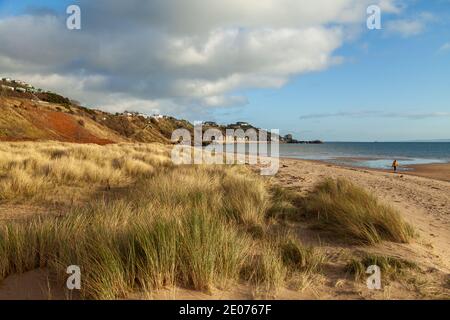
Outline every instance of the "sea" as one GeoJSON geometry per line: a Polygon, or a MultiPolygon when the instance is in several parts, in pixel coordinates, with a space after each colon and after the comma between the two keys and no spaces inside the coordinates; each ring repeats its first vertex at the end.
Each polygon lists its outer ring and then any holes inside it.
{"type": "Polygon", "coordinates": [[[400,166],[408,170],[405,166],[419,164],[450,163],[450,142],[327,142],[323,144],[281,144],[279,149],[280,157],[284,157],[311,160],[320,160],[336,164],[379,169],[387,169],[391,167],[393,160],[398,160],[400,166]]]}
{"type": "MultiPolygon", "coordinates": [[[[321,144],[279,144],[279,157],[310,160],[318,160],[335,164],[341,165],[381,169],[387,169],[391,168],[392,163],[395,159],[399,162],[400,170],[413,170],[407,166],[422,164],[437,164],[450,163],[450,142],[328,142],[321,144]]],[[[235,152],[250,154],[254,154],[260,148],[253,146],[257,149],[250,148],[246,143],[245,150],[237,151],[237,145],[227,145],[227,147],[235,148],[235,152]]],[[[275,156],[271,152],[270,145],[266,145],[268,156],[275,156]]]]}

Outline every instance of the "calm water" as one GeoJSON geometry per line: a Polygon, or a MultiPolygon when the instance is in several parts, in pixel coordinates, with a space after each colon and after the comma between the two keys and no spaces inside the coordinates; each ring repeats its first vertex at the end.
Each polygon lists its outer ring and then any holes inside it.
{"type": "Polygon", "coordinates": [[[364,143],[331,142],[323,144],[298,144],[280,144],[280,156],[294,158],[314,160],[323,160],[334,163],[348,165],[375,168],[390,168],[393,160],[398,159],[401,165],[440,163],[445,163],[450,162],[450,142],[442,142],[428,143],[424,142],[396,143],[364,143]]]}

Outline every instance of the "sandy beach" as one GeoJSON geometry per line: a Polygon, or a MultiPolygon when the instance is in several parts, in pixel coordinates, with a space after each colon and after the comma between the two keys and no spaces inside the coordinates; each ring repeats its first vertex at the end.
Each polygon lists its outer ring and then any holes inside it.
{"type": "MultiPolygon", "coordinates": [[[[444,286],[450,276],[450,182],[446,181],[446,174],[437,175],[428,173],[434,165],[422,165],[414,168],[418,171],[397,174],[381,170],[347,167],[316,161],[280,158],[280,172],[270,180],[277,184],[300,193],[305,196],[311,192],[316,184],[326,178],[342,178],[347,179],[364,188],[376,196],[384,203],[389,204],[398,209],[404,218],[414,226],[419,233],[418,239],[409,244],[386,242],[373,246],[354,246],[343,243],[334,238],[326,238],[302,223],[288,225],[294,231],[304,244],[322,247],[330,258],[329,267],[324,270],[324,274],[305,290],[299,292],[288,288],[278,291],[277,299],[420,299],[446,298],[450,298],[450,289],[444,286]],[[392,282],[380,291],[368,290],[364,284],[354,282],[341,270],[349,255],[362,251],[393,256],[412,261],[418,264],[423,272],[414,280],[421,283],[421,290],[419,291],[399,282],[392,282]],[[424,175],[429,177],[421,177],[417,175],[424,175]]],[[[204,294],[182,289],[170,290],[156,293],[154,299],[252,299],[252,291],[243,285],[228,291],[220,291],[204,294]]],[[[441,165],[438,170],[442,172],[449,170],[450,165],[441,165]]]]}
{"type": "MultiPolygon", "coordinates": [[[[438,176],[435,172],[442,172],[449,167],[420,166],[416,172],[407,174],[340,166],[321,162],[281,158],[279,173],[272,177],[268,178],[271,182],[297,192],[303,196],[310,194],[316,184],[326,178],[344,178],[367,190],[380,199],[383,203],[391,205],[399,210],[401,214],[419,232],[419,237],[409,244],[386,242],[371,246],[351,245],[312,229],[306,221],[293,222],[284,226],[297,235],[303,244],[318,247],[326,253],[328,262],[323,272],[314,279],[301,291],[287,287],[281,288],[273,298],[282,299],[429,299],[450,297],[448,285],[450,270],[450,182],[444,181],[446,176],[438,176]],[[369,252],[375,254],[392,256],[412,261],[420,267],[421,272],[414,275],[414,285],[393,281],[380,290],[369,290],[362,281],[356,282],[344,270],[349,258],[359,252],[369,252]],[[416,176],[420,174],[426,175],[429,170],[434,170],[434,174],[427,177],[416,176]]],[[[61,288],[48,288],[48,276],[44,270],[34,270],[20,276],[14,275],[4,280],[0,286],[0,299],[46,299],[50,296],[57,299],[66,299],[61,288]]],[[[255,299],[251,286],[240,284],[226,290],[216,290],[209,292],[202,292],[178,288],[171,288],[155,292],[150,296],[132,295],[132,299],[255,299]]],[[[22,211],[26,213],[35,212],[36,207],[30,208],[23,206],[8,207],[2,206],[0,212],[0,218],[9,220],[13,217],[4,213],[22,211]]]]}
{"type": "Polygon", "coordinates": [[[406,219],[419,229],[423,243],[428,242],[433,250],[417,247],[415,254],[422,255],[423,261],[427,261],[447,272],[450,272],[450,184],[447,180],[450,165],[430,165],[416,166],[418,171],[398,174],[390,172],[360,168],[343,167],[316,161],[308,161],[289,159],[281,159],[280,170],[275,179],[282,186],[300,191],[306,195],[313,189],[314,185],[322,179],[329,177],[334,178],[345,178],[363,187],[378,197],[384,202],[392,205],[400,210],[406,219]],[[418,177],[421,175],[429,177],[418,177]]]}
{"type": "Polygon", "coordinates": [[[406,168],[410,168],[414,171],[405,172],[406,174],[413,175],[446,181],[450,181],[450,163],[444,164],[437,164],[415,165],[410,165],[406,168]]]}

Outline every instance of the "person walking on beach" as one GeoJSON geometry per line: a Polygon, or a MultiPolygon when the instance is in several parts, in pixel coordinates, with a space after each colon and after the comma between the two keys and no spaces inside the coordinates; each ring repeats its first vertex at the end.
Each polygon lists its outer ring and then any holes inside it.
{"type": "Polygon", "coordinates": [[[392,166],[394,170],[394,172],[397,172],[398,162],[397,160],[394,160],[392,164],[392,166]]]}

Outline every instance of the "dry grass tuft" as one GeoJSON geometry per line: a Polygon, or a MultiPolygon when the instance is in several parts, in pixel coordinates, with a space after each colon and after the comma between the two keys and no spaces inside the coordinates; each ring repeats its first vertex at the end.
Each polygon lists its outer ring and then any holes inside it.
{"type": "Polygon", "coordinates": [[[407,243],[414,237],[415,233],[412,227],[404,221],[398,211],[389,206],[380,203],[375,197],[348,181],[327,179],[318,185],[309,197],[305,202],[306,209],[310,214],[314,214],[317,220],[319,227],[332,232],[354,242],[365,244],[375,244],[384,240],[401,243],[407,243]]]}
{"type": "Polygon", "coordinates": [[[380,255],[365,253],[361,259],[356,258],[351,260],[347,263],[346,268],[347,272],[355,276],[355,280],[359,281],[362,278],[367,276],[366,271],[368,267],[372,265],[376,265],[379,267],[383,277],[386,279],[396,279],[401,276],[405,275],[408,270],[417,270],[418,266],[414,262],[396,257],[380,255]]]}
{"type": "Polygon", "coordinates": [[[319,249],[312,247],[308,247],[303,245],[298,241],[292,237],[288,237],[284,238],[280,244],[282,260],[284,264],[287,268],[293,272],[315,273],[320,271],[325,260],[325,256],[319,249]]]}
{"type": "Polygon", "coordinates": [[[241,278],[253,284],[258,294],[271,294],[275,295],[279,287],[283,285],[287,271],[282,262],[282,258],[278,249],[277,245],[271,242],[264,242],[258,252],[250,255],[240,272],[241,278]]]}
{"type": "Polygon", "coordinates": [[[80,145],[54,142],[42,143],[31,143],[0,143],[0,200],[7,201],[32,201],[36,202],[66,200],[78,200],[89,194],[100,187],[112,187],[128,185],[138,178],[152,175],[157,167],[170,166],[169,149],[160,145],[127,144],[102,146],[94,145],[80,145]],[[71,195],[72,199],[68,199],[67,194],[71,195]]]}

